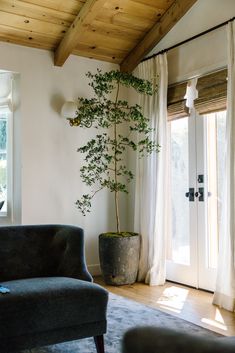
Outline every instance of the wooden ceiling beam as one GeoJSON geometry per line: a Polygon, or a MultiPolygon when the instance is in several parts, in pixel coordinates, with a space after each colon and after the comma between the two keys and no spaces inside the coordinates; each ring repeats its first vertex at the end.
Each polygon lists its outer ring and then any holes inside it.
{"type": "Polygon", "coordinates": [[[97,15],[101,10],[104,4],[108,0],[87,0],[79,12],[77,16],[72,24],[61,41],[58,47],[55,52],[54,58],[54,62],[55,66],[62,66],[65,62],[69,56],[79,43],[80,36],[81,36],[84,29],[94,20],[97,15]]]}
{"type": "Polygon", "coordinates": [[[123,61],[120,66],[121,71],[126,72],[132,72],[135,68],[140,62],[159,42],[185,14],[194,4],[198,0],[175,0],[174,2],[161,18],[137,45],[128,55],[123,61]]]}

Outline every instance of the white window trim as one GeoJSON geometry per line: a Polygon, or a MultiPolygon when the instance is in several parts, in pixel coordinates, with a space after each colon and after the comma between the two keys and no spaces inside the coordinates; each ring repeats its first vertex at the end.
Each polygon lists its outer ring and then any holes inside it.
{"type": "MultiPolygon", "coordinates": [[[[7,157],[7,188],[8,186],[7,195],[7,212],[0,212],[0,226],[2,225],[21,224],[22,220],[22,197],[21,190],[22,186],[21,179],[22,162],[21,157],[21,116],[20,93],[20,85],[21,77],[19,73],[13,72],[0,72],[0,80],[1,78],[1,74],[7,75],[8,79],[8,87],[3,86],[1,91],[2,95],[0,98],[0,108],[6,108],[9,114],[8,121],[7,157]]],[[[2,82],[4,86],[4,78],[2,82]]]]}

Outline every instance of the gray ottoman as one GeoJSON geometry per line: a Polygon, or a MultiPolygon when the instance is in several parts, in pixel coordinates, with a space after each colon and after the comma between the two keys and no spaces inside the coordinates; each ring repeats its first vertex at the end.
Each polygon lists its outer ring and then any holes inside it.
{"type": "Polygon", "coordinates": [[[198,334],[191,334],[182,332],[176,329],[176,330],[158,327],[137,327],[128,331],[125,335],[123,341],[123,353],[235,353],[235,337],[223,337],[201,336],[198,334]]]}

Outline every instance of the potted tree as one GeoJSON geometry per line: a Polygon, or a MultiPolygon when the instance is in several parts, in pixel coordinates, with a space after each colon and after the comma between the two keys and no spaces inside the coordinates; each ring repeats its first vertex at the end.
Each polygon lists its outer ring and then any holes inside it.
{"type": "Polygon", "coordinates": [[[80,174],[82,181],[93,190],[88,194],[84,194],[75,204],[84,216],[91,208],[91,202],[96,193],[105,188],[109,189],[114,195],[116,224],[116,232],[108,232],[99,235],[99,251],[101,268],[105,282],[109,284],[118,285],[134,283],[137,277],[140,242],[140,236],[132,232],[122,231],[119,212],[119,193],[128,193],[127,184],[135,177],[124,161],[125,154],[128,148],[134,151],[138,150],[141,157],[146,153],[150,154],[159,150],[158,144],[151,139],[152,130],[149,126],[148,118],[144,116],[138,104],[130,105],[127,101],[120,98],[120,86],[131,87],[141,94],[153,95],[153,88],[151,82],[136,77],[131,74],[114,71],[103,73],[99,70],[94,75],[88,71],[87,75],[90,80],[89,84],[94,92],[94,97],[90,99],[80,98],[76,117],[69,120],[71,126],[79,126],[87,128],[94,127],[98,129],[98,134],[77,151],[84,154],[85,165],[81,167],[80,174]],[[138,139],[135,138],[138,133],[138,139]]]}

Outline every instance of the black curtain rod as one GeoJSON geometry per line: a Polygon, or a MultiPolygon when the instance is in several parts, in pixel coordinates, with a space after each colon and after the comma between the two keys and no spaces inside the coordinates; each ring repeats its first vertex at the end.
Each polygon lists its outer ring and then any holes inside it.
{"type": "Polygon", "coordinates": [[[164,54],[164,53],[169,51],[175,48],[191,41],[195,39],[213,31],[219,28],[224,26],[230,22],[234,21],[235,19],[235,17],[234,17],[230,19],[209,29],[198,34],[183,41],[176,44],[172,46],[162,50],[158,52],[157,53],[147,57],[141,60],[141,62],[143,62],[150,59],[155,57],[160,54],[164,54]]]}

